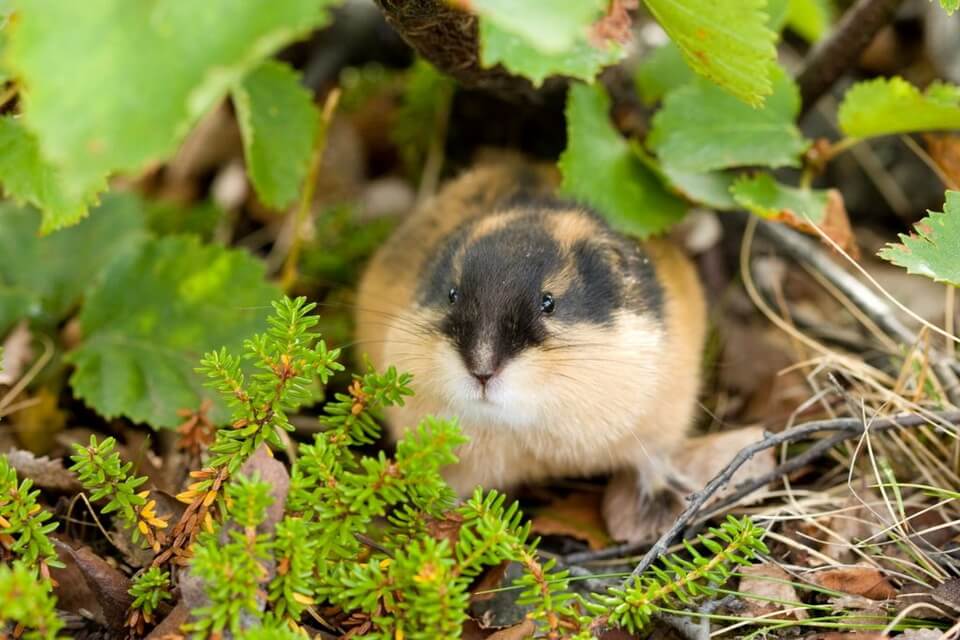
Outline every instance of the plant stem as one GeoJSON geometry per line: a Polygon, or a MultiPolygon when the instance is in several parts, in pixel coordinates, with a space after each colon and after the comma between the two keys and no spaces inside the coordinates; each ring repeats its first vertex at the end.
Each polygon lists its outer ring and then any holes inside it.
{"type": "Polygon", "coordinates": [[[309,166],[304,182],[299,203],[294,215],[295,215],[292,243],[283,267],[281,278],[281,288],[288,293],[296,282],[299,258],[303,240],[303,226],[309,214],[313,201],[330,123],[340,98],[341,92],[339,88],[335,88],[328,94],[318,125],[309,166]]]}
{"type": "Polygon", "coordinates": [[[827,92],[837,79],[845,72],[854,65],[863,51],[882,28],[891,21],[903,0],[859,0],[846,12],[831,33],[813,48],[807,56],[797,77],[802,99],[802,112],[809,110],[823,94],[827,92]]]}
{"type": "MultiPolygon", "coordinates": [[[[636,566],[630,576],[640,575],[659,558],[695,518],[710,499],[729,482],[730,478],[751,458],[762,451],[782,444],[805,440],[820,432],[836,432],[835,436],[825,439],[797,458],[806,463],[843,441],[858,437],[868,428],[872,432],[892,429],[898,427],[917,427],[932,424],[936,418],[940,423],[956,425],[960,422],[960,409],[932,414],[928,416],[913,414],[874,419],[865,426],[861,418],[842,418],[805,423],[775,434],[770,434],[762,440],[741,449],[726,467],[707,483],[703,489],[688,496],[688,505],[668,531],[661,536],[636,566]]],[[[594,552],[571,554],[564,558],[564,564],[568,565],[626,555],[637,552],[646,545],[631,543],[594,552]]],[[[762,481],[758,487],[773,479],[773,473],[737,486],[736,495],[742,491],[746,494],[746,487],[762,481]]],[[[794,465],[789,461],[773,472],[781,472],[789,465],[788,472],[794,465]]]]}

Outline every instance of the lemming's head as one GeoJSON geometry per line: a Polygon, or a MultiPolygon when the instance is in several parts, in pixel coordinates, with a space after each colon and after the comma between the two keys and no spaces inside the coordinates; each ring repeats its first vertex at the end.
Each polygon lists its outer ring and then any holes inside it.
{"type": "Polygon", "coordinates": [[[441,242],[420,278],[415,307],[418,325],[428,327],[431,336],[414,368],[417,393],[439,393],[456,416],[519,426],[545,419],[552,409],[562,409],[563,403],[589,394],[591,385],[610,384],[617,374],[638,375],[637,357],[646,357],[663,315],[662,292],[651,264],[637,245],[614,233],[594,215],[567,204],[546,201],[504,210],[461,227],[441,242]]]}

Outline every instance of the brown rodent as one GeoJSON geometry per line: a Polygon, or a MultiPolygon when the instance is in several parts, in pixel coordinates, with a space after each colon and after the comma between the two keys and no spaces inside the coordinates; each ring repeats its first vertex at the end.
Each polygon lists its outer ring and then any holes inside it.
{"type": "Polygon", "coordinates": [[[603,504],[608,527],[618,539],[649,540],[673,520],[689,488],[670,461],[683,445],[695,410],[705,321],[705,305],[695,269],[677,248],[663,240],[639,244],[615,232],[586,208],[555,197],[556,177],[552,168],[506,160],[471,170],[449,184],[404,222],[373,258],[361,282],[357,302],[358,343],[378,368],[393,365],[414,375],[414,398],[386,412],[390,434],[396,438],[427,415],[456,418],[470,441],[458,451],[460,461],[446,476],[458,493],[469,494],[477,485],[504,490],[549,478],[615,473],[603,504]]]}

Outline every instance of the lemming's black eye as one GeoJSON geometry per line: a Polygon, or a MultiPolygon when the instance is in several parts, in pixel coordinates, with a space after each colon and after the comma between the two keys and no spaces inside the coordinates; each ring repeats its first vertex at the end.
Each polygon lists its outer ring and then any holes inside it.
{"type": "Polygon", "coordinates": [[[448,298],[451,305],[457,302],[459,295],[458,291],[456,287],[451,287],[448,293],[448,298]]]}
{"type": "Polygon", "coordinates": [[[555,302],[553,296],[549,293],[544,293],[542,297],[541,304],[541,310],[544,314],[549,315],[553,313],[555,309],[555,302]]]}

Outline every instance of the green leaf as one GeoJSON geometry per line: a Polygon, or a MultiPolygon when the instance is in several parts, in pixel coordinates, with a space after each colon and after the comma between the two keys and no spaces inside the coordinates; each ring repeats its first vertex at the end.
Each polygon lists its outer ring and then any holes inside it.
{"type": "Polygon", "coordinates": [[[930,85],[925,93],[921,93],[916,87],[899,77],[876,79],[857,83],[847,91],[838,112],[838,124],[843,133],[850,137],[858,138],[923,131],[960,128],[960,86],[936,82],[930,85]]]}
{"type": "Polygon", "coordinates": [[[922,275],[937,281],[960,286],[960,191],[947,191],[945,195],[946,200],[943,213],[928,211],[929,215],[914,225],[915,234],[908,235],[899,234],[900,244],[889,244],[877,254],[882,258],[907,269],[908,273],[922,275]]]}
{"type": "Polygon", "coordinates": [[[41,156],[35,136],[25,129],[20,120],[7,116],[0,119],[0,180],[6,194],[20,204],[30,203],[43,212],[42,232],[46,233],[77,222],[86,215],[88,206],[96,200],[96,194],[106,188],[106,181],[102,179],[92,184],[89,190],[77,197],[66,195],[61,185],[60,171],[47,164],[41,156]]]}
{"type": "Polygon", "coordinates": [[[691,82],[696,76],[684,60],[679,48],[672,42],[668,42],[648,53],[638,64],[634,78],[636,88],[644,102],[648,105],[655,103],[672,90],[691,82]]]}
{"type": "Polygon", "coordinates": [[[248,75],[232,92],[233,101],[236,106],[243,140],[247,169],[260,200],[269,207],[282,210],[296,200],[307,171],[319,122],[319,111],[314,104],[312,94],[302,86],[300,74],[286,64],[268,60],[248,75]]]}
{"type": "Polygon", "coordinates": [[[960,0],[940,0],[940,4],[946,11],[948,15],[951,15],[960,8],[960,0]]]}
{"type": "MultiPolygon", "coordinates": [[[[180,421],[177,409],[198,407],[203,398],[215,399],[215,394],[203,387],[203,378],[194,371],[204,352],[223,347],[237,349],[244,338],[263,329],[271,300],[279,296],[277,288],[265,282],[263,265],[244,251],[202,245],[192,236],[174,236],[145,242],[139,252],[123,255],[112,263],[87,299],[79,319],[84,338],[80,346],[66,357],[77,367],[70,380],[76,394],[107,419],[119,415],[157,427],[172,427],[180,421]]],[[[228,413],[219,404],[214,419],[224,420],[228,413]]]]}
{"type": "Polygon", "coordinates": [[[521,36],[507,31],[481,17],[479,29],[482,65],[489,67],[500,63],[511,72],[525,76],[537,87],[548,77],[555,75],[565,76],[591,81],[603,68],[619,61],[624,55],[624,49],[612,41],[598,47],[591,43],[585,35],[566,50],[558,53],[543,52],[521,36]]]}
{"type": "Polygon", "coordinates": [[[84,220],[74,227],[52,235],[40,236],[38,230],[40,219],[34,209],[17,207],[10,203],[0,204],[0,335],[22,317],[31,317],[37,322],[53,327],[60,322],[80,301],[85,291],[97,278],[107,264],[118,255],[134,249],[145,235],[143,216],[139,200],[130,194],[111,194],[104,197],[95,217],[84,220]]]}
{"type": "Polygon", "coordinates": [[[668,166],[661,167],[664,178],[672,190],[691,201],[718,210],[732,210],[739,207],[730,192],[732,186],[736,177],[730,173],[720,172],[694,173],[680,171],[668,166]]]}
{"type": "Polygon", "coordinates": [[[800,107],[799,93],[793,81],[777,66],[772,73],[774,91],[762,108],[752,108],[715,86],[701,80],[672,92],[665,98],[663,106],[654,117],[652,130],[647,142],[664,164],[681,171],[702,172],[731,167],[754,165],[775,167],[800,165],[799,157],[809,146],[794,123],[800,107]]]}
{"type": "Polygon", "coordinates": [[[808,220],[814,223],[821,223],[826,217],[829,195],[828,191],[790,187],[778,183],[768,174],[762,173],[752,177],[742,176],[734,182],[731,192],[736,202],[752,213],[761,217],[771,219],[786,219],[802,223],[808,220]]]}
{"type": "Polygon", "coordinates": [[[790,4],[791,0],[768,0],[766,11],[768,19],[767,23],[770,29],[778,34],[783,28],[789,16],[790,4]]]}
{"type": "Polygon", "coordinates": [[[766,0],[644,0],[650,11],[680,49],[691,68],[747,103],[758,106],[773,90],[770,76],[767,70],[776,59],[776,34],[767,25],[766,0]]]}
{"type": "Polygon", "coordinates": [[[833,7],[830,0],[789,0],[789,5],[787,19],[787,26],[809,42],[815,42],[821,39],[830,27],[833,20],[833,7]]]}
{"type": "Polygon", "coordinates": [[[28,90],[24,94],[24,118],[27,128],[36,134],[42,158],[58,169],[64,195],[75,201],[110,172],[135,172],[170,155],[195,121],[251,69],[282,46],[324,23],[329,0],[276,0],[272,2],[235,2],[231,0],[154,0],[150,2],[128,2],[124,0],[91,0],[87,2],[63,2],[59,0],[33,0],[19,3],[16,29],[12,29],[5,58],[9,67],[28,90]]]}
{"type": "Polygon", "coordinates": [[[605,0],[527,0],[519,3],[514,0],[471,0],[470,6],[483,20],[507,33],[516,35],[543,53],[563,54],[578,41],[582,41],[587,28],[601,17],[607,4],[605,0]]]}
{"type": "Polygon", "coordinates": [[[559,166],[563,176],[562,188],[564,192],[595,208],[618,230],[643,237],[662,231],[681,219],[687,210],[684,203],[667,192],[654,173],[645,166],[639,156],[614,128],[608,117],[610,99],[601,87],[578,84],[570,88],[566,109],[568,144],[560,159],[559,166]]]}

